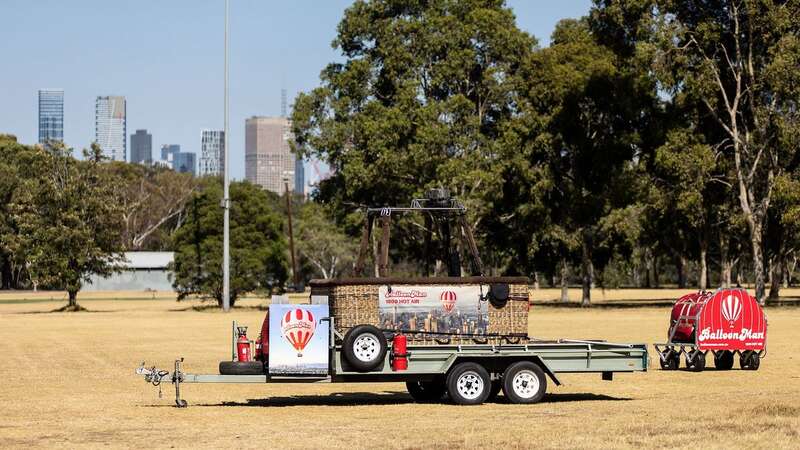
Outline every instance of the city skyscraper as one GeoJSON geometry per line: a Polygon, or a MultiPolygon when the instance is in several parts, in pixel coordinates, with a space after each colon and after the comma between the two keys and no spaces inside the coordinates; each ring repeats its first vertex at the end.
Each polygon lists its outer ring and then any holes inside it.
{"type": "Polygon", "coordinates": [[[130,162],[134,163],[147,164],[152,163],[152,135],[148,133],[146,129],[140,129],[130,136],[131,144],[131,158],[130,162]]]}
{"type": "Polygon", "coordinates": [[[39,143],[45,144],[48,141],[63,141],[63,125],[64,115],[63,111],[64,101],[64,93],[63,89],[42,89],[38,91],[38,97],[39,143]]]}
{"type": "Polygon", "coordinates": [[[216,176],[222,176],[224,169],[224,157],[226,149],[224,147],[224,131],[220,130],[214,130],[206,129],[201,131],[201,154],[199,164],[199,176],[209,175],[216,176]]]}
{"type": "Polygon", "coordinates": [[[126,116],[126,99],[122,96],[98,96],[96,100],[95,131],[95,141],[103,151],[104,155],[112,160],[119,161],[127,161],[126,116]]]}
{"type": "Polygon", "coordinates": [[[247,180],[266,189],[280,194],[284,192],[283,177],[289,177],[289,188],[296,192],[303,193],[304,178],[302,160],[298,165],[296,156],[291,152],[289,143],[293,138],[289,120],[284,117],[253,117],[245,120],[245,175],[247,180]]]}
{"type": "Polygon", "coordinates": [[[172,144],[166,144],[161,146],[161,159],[160,163],[172,169],[177,172],[184,173],[189,173],[195,176],[196,174],[196,154],[189,152],[181,152],[180,145],[172,144]]]}

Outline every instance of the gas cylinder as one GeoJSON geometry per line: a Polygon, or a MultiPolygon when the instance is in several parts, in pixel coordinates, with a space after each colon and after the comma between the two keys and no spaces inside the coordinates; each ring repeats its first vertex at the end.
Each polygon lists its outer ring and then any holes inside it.
{"type": "Polygon", "coordinates": [[[237,341],[237,358],[239,362],[247,362],[251,361],[251,355],[250,344],[249,340],[246,335],[247,327],[237,327],[237,332],[238,336],[237,341]]]}
{"type": "Polygon", "coordinates": [[[407,341],[407,337],[402,334],[396,334],[393,339],[392,353],[391,366],[393,371],[403,371],[407,370],[408,366],[407,341]]]}
{"type": "Polygon", "coordinates": [[[704,304],[711,298],[712,293],[703,291],[692,293],[683,296],[676,301],[671,312],[670,328],[668,332],[668,337],[674,342],[682,342],[693,343],[697,324],[696,318],[703,308],[704,304]]]}

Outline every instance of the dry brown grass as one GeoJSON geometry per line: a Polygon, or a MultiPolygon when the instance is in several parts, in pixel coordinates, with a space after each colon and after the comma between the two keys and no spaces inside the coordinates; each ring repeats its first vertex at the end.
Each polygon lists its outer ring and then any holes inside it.
{"type": "MultiPolygon", "coordinates": [[[[172,408],[173,387],[164,385],[164,398],[159,400],[154,389],[132,373],[142,359],[168,368],[175,356],[185,356],[187,371],[215,373],[218,360],[229,358],[229,320],[236,320],[257,329],[263,312],[247,307],[226,314],[213,310],[197,311],[168,300],[119,301],[84,298],[82,302],[92,313],[45,313],[63,304],[54,300],[18,304],[0,300],[0,405],[0,447],[163,447],[370,448],[380,447],[589,448],[787,448],[800,446],[800,368],[798,364],[800,308],[769,308],[769,354],[758,372],[739,371],[694,373],[653,371],[616,376],[612,383],[601,381],[599,375],[562,375],[563,387],[550,386],[545,402],[529,406],[510,405],[501,401],[476,407],[413,404],[401,384],[255,385],[185,385],[184,394],[190,403],[188,410],[172,408]]],[[[533,307],[530,334],[545,337],[601,338],[616,341],[653,342],[664,340],[667,308],[604,309],[590,310],[533,307]]],[[[255,306],[258,301],[244,301],[242,306],[255,306]]]]}

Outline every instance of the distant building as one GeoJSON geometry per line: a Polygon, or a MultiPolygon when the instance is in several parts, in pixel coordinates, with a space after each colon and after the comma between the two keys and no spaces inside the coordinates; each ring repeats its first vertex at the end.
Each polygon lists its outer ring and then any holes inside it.
{"type": "Polygon", "coordinates": [[[245,175],[247,180],[266,189],[280,194],[284,192],[284,178],[289,177],[289,187],[295,192],[303,193],[304,177],[302,161],[298,162],[298,158],[290,151],[290,142],[293,138],[291,131],[291,125],[288,119],[284,117],[250,117],[245,124],[245,175]]]}
{"type": "Polygon", "coordinates": [[[161,164],[172,169],[177,172],[184,173],[189,173],[195,176],[196,174],[196,156],[194,153],[180,151],[180,145],[172,144],[166,144],[161,146],[161,164]]]}
{"type": "Polygon", "coordinates": [[[131,136],[131,163],[150,164],[152,161],[152,135],[143,129],[144,130],[138,130],[133,134],[131,136]]]}
{"type": "Polygon", "coordinates": [[[173,289],[169,277],[168,266],[174,259],[174,252],[154,252],[141,251],[124,253],[124,260],[121,264],[122,271],[106,277],[91,275],[91,283],[83,287],[84,291],[169,291],[173,289]]]}
{"type": "Polygon", "coordinates": [[[96,100],[95,133],[95,141],[103,151],[104,155],[115,161],[127,161],[126,134],[126,99],[122,96],[98,96],[96,100]]]}
{"type": "Polygon", "coordinates": [[[215,176],[222,176],[224,172],[224,162],[226,149],[224,147],[224,131],[220,130],[210,130],[206,129],[201,131],[201,154],[199,164],[199,175],[204,176],[208,175],[215,176]]]}
{"type": "Polygon", "coordinates": [[[49,141],[59,141],[63,142],[63,126],[64,114],[63,110],[64,104],[64,93],[63,89],[43,89],[38,91],[38,98],[39,142],[43,144],[49,141]]]}

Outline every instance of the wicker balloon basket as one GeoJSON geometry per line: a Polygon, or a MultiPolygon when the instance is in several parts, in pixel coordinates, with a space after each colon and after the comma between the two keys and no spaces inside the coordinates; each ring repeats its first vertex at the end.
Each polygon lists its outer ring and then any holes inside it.
{"type": "Polygon", "coordinates": [[[407,335],[411,344],[419,345],[490,343],[495,344],[527,342],[529,300],[528,279],[520,277],[451,277],[445,278],[363,278],[311,281],[311,296],[319,301],[327,300],[336,330],[343,334],[350,328],[363,324],[373,325],[387,332],[401,332],[407,335]]]}

